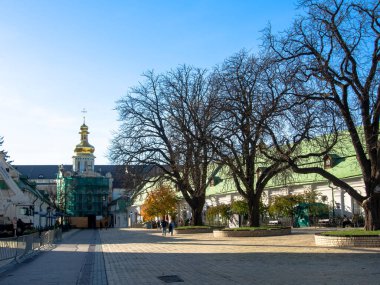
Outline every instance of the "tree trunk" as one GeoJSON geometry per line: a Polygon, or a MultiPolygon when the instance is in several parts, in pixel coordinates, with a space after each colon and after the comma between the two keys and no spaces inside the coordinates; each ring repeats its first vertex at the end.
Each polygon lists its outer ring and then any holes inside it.
{"type": "Polygon", "coordinates": [[[199,226],[203,225],[202,215],[203,205],[200,209],[200,207],[193,209],[192,210],[192,216],[191,225],[195,226],[199,226]]]}
{"type": "Polygon", "coordinates": [[[205,197],[194,197],[192,200],[191,206],[192,208],[192,212],[191,225],[195,226],[199,226],[203,225],[202,215],[205,202],[205,197]]]}
{"type": "Polygon", "coordinates": [[[365,200],[362,204],[365,214],[365,230],[380,230],[380,194],[376,193],[371,196],[365,200]]]}
{"type": "Polygon", "coordinates": [[[260,195],[254,195],[254,197],[248,201],[248,216],[249,226],[252,227],[259,227],[260,225],[260,211],[259,207],[260,203],[260,195]]]}

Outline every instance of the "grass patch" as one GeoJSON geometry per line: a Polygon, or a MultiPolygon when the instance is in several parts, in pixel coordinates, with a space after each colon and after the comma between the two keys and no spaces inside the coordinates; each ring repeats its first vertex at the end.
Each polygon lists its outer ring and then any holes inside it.
{"type": "Polygon", "coordinates": [[[351,229],[353,230],[335,231],[322,232],[321,235],[326,236],[347,237],[364,236],[380,236],[380,230],[374,231],[367,231],[360,229],[351,229]]]}
{"type": "Polygon", "coordinates": [[[197,229],[211,229],[211,227],[207,226],[182,226],[174,228],[177,230],[182,230],[197,229]]]}
{"type": "Polygon", "coordinates": [[[221,229],[224,231],[247,231],[264,230],[283,229],[286,229],[290,227],[273,226],[261,226],[259,227],[248,227],[230,228],[221,229]]]}

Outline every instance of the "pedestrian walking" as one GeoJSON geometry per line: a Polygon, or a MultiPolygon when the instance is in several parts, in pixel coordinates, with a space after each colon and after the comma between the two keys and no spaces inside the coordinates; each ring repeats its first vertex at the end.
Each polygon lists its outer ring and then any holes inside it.
{"type": "Polygon", "coordinates": [[[166,220],[164,219],[162,219],[161,223],[162,231],[162,235],[166,236],[167,226],[168,224],[166,220]]]}
{"type": "Polygon", "coordinates": [[[21,236],[23,233],[25,229],[25,223],[20,219],[18,219],[17,222],[17,236],[21,236]]]}
{"type": "Polygon", "coordinates": [[[173,236],[174,228],[175,224],[173,220],[172,219],[169,225],[169,232],[171,236],[173,236]]]}

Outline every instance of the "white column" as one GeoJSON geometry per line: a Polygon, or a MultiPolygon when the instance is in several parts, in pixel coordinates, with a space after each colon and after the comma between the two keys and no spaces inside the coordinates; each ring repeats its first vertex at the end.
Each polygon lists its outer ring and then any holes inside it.
{"type": "Polygon", "coordinates": [[[345,192],[346,191],[342,190],[340,192],[341,209],[341,216],[343,217],[345,214],[345,192]]]}

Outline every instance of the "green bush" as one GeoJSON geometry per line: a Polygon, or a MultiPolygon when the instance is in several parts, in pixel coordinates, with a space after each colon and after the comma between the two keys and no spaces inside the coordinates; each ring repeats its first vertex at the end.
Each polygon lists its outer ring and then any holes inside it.
{"type": "Polygon", "coordinates": [[[234,214],[242,215],[243,216],[248,215],[248,203],[246,201],[240,200],[236,200],[231,203],[231,212],[234,214]]]}
{"type": "Polygon", "coordinates": [[[372,231],[366,231],[362,229],[352,229],[350,230],[338,231],[334,231],[322,232],[321,235],[326,236],[349,237],[360,236],[380,236],[380,230],[372,231]]]}
{"type": "Polygon", "coordinates": [[[230,210],[230,205],[220,204],[222,205],[213,206],[208,208],[206,214],[206,218],[209,225],[226,225],[230,216],[231,211],[230,210]]]}

